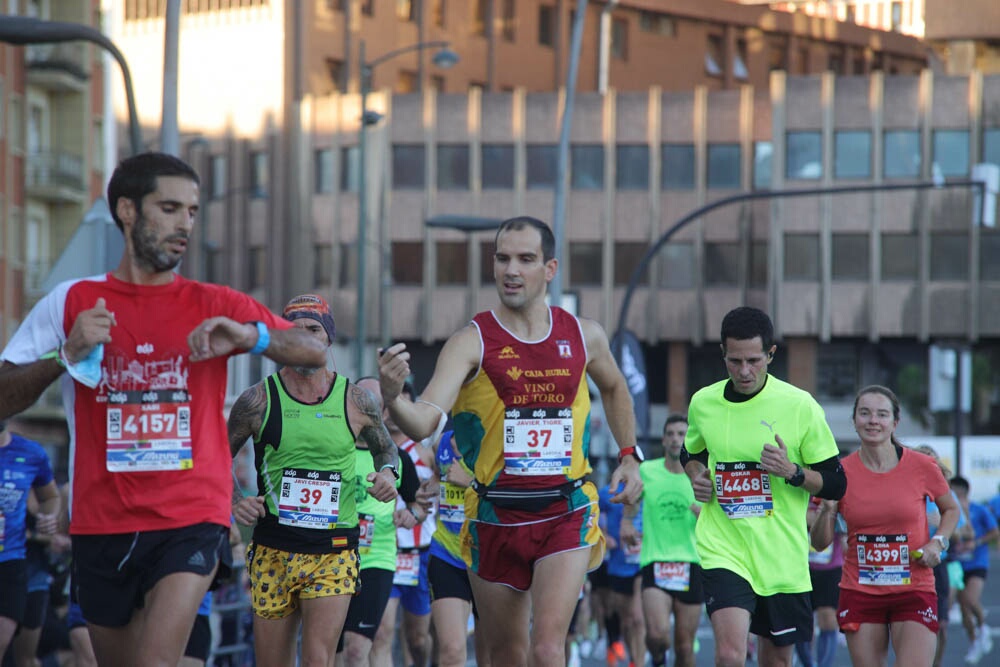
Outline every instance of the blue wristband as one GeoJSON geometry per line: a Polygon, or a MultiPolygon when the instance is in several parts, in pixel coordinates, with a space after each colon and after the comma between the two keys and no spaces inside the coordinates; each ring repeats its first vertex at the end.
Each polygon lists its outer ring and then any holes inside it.
{"type": "Polygon", "coordinates": [[[253,348],[249,350],[249,353],[255,355],[260,355],[266,351],[270,342],[270,335],[267,327],[263,322],[257,321],[252,323],[256,326],[258,333],[258,340],[253,348]]]}

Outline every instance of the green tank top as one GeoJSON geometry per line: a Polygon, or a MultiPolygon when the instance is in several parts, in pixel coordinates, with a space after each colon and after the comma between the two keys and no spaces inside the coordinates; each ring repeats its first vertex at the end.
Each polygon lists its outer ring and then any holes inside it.
{"type": "Polygon", "coordinates": [[[259,521],[254,531],[254,542],[296,553],[328,553],[355,547],[357,543],[358,517],[356,505],[355,436],[347,420],[346,401],[347,378],[337,374],[327,396],[317,404],[302,403],[289,395],[278,373],[265,378],[267,403],[260,431],[254,438],[255,460],[258,477],[258,488],[265,499],[266,516],[259,521]]]}
{"type": "MultiPolygon", "coordinates": [[[[355,490],[360,529],[358,548],[361,563],[360,570],[373,568],[396,571],[396,528],[393,522],[393,515],[396,505],[395,501],[382,502],[377,500],[366,491],[371,485],[367,480],[368,474],[375,472],[373,457],[368,449],[357,447],[355,451],[356,461],[356,479],[355,490]]],[[[397,490],[401,482],[397,478],[396,483],[397,490]]]]}

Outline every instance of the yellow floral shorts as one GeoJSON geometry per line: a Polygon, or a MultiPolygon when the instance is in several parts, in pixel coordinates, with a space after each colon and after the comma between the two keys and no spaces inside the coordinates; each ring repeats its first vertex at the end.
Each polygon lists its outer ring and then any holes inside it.
{"type": "Polygon", "coordinates": [[[357,591],[358,559],[356,550],[349,549],[327,554],[305,554],[293,553],[257,544],[251,544],[247,551],[247,567],[250,581],[253,611],[258,616],[265,619],[275,619],[284,618],[298,608],[299,600],[344,595],[352,595],[357,591]]]}

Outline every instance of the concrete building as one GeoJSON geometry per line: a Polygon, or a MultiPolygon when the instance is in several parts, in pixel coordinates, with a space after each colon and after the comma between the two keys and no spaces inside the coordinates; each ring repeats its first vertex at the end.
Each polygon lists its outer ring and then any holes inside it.
{"type": "MultiPolygon", "coordinates": [[[[543,3],[516,2],[513,47],[504,44],[504,3],[335,2],[294,4],[262,0],[229,3],[189,3],[181,24],[180,112],[183,152],[206,177],[200,238],[183,270],[251,292],[275,308],[294,293],[315,289],[330,297],[344,342],[339,367],[354,374],[347,352],[357,326],[358,150],[357,46],[364,35],[369,60],[420,40],[447,38],[463,59],[453,70],[435,71],[427,54],[407,53],[377,66],[368,107],[385,117],[370,129],[365,171],[371,220],[366,247],[367,325],[372,349],[382,340],[407,340],[416,350],[417,383],[425,381],[442,340],[477,310],[493,305],[489,235],[427,229],[423,221],[438,214],[502,217],[523,213],[551,219],[561,96],[571,1],[554,2],[552,46],[537,43],[543,3]],[[499,18],[481,35],[475,9],[492,6],[499,18]]],[[[628,277],[643,253],[682,215],[720,197],[767,188],[888,184],[941,178],[965,180],[978,161],[1000,162],[1000,79],[975,73],[951,78],[926,69],[928,49],[913,38],[822,18],[720,2],[632,2],[590,5],[572,139],[564,276],[580,312],[614,330],[628,277]],[[601,88],[601,23],[609,14],[628,34],[628,61],[610,59],[601,88]],[[679,39],[677,61],[665,55],[679,39]]],[[[783,341],[775,370],[836,406],[867,381],[897,385],[901,373],[926,377],[928,343],[972,345],[988,368],[999,368],[998,280],[992,258],[1000,251],[995,230],[972,225],[971,194],[963,188],[762,201],[720,209],[678,233],[644,277],[627,320],[646,345],[653,401],[682,410],[692,390],[720,376],[716,329],[724,311],[742,302],[773,312],[783,341]]],[[[157,125],[161,60],[151,45],[162,36],[163,18],[137,0],[111,16],[115,38],[133,64],[143,124],[157,125]]],[[[1000,413],[986,390],[972,419],[977,430],[995,425],[1000,413]]],[[[234,391],[266,370],[248,359],[235,375],[234,391]]]]}

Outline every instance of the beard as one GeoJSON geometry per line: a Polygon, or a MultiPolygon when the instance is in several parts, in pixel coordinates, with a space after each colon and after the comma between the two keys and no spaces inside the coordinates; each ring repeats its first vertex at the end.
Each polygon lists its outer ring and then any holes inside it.
{"type": "Polygon", "coordinates": [[[312,376],[319,371],[324,369],[321,367],[308,367],[292,366],[291,368],[296,372],[306,377],[312,376]]]}
{"type": "Polygon", "coordinates": [[[179,238],[187,239],[186,235],[175,235],[168,237],[162,241],[158,239],[147,219],[140,213],[132,230],[131,237],[135,261],[142,267],[153,272],[160,273],[172,270],[177,267],[182,259],[182,255],[175,256],[160,247],[161,242],[175,240],[179,238]]]}

